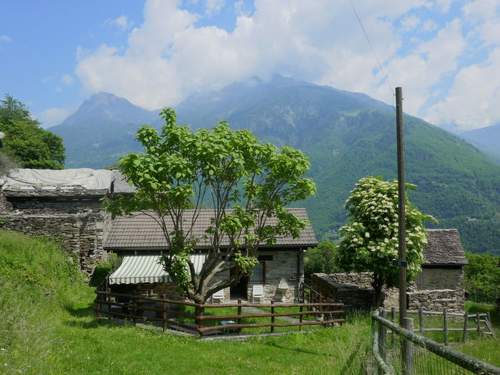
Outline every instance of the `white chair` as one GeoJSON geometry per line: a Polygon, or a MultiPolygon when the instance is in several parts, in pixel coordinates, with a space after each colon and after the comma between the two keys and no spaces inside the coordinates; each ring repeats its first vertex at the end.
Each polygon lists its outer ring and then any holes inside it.
{"type": "Polygon", "coordinates": [[[259,301],[262,301],[264,294],[264,286],[261,284],[257,284],[252,286],[252,300],[255,304],[255,299],[257,298],[261,300],[259,301]]]}
{"type": "Polygon", "coordinates": [[[224,288],[214,293],[211,297],[212,304],[213,303],[220,303],[224,302],[225,298],[224,288]]]}

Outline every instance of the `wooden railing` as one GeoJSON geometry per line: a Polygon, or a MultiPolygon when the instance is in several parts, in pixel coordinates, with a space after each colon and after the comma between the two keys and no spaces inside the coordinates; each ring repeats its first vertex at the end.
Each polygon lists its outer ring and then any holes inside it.
{"type": "Polygon", "coordinates": [[[272,334],[276,328],[291,327],[297,327],[300,331],[305,326],[320,326],[324,327],[339,325],[344,322],[344,306],[340,303],[273,303],[261,304],[244,302],[238,299],[238,303],[216,304],[200,304],[163,298],[154,298],[137,295],[104,292],[98,291],[96,301],[96,317],[116,318],[135,322],[152,323],[160,326],[164,329],[174,329],[202,336],[211,334],[232,333],[237,333],[244,329],[256,329],[269,328],[272,334]],[[216,313],[222,309],[232,312],[216,313]],[[259,319],[255,322],[247,322],[248,319],[259,319]],[[244,312],[245,307],[252,311],[244,312]]]}

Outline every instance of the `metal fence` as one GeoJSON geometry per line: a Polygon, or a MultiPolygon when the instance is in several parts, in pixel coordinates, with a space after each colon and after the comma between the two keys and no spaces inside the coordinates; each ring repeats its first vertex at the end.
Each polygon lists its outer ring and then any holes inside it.
{"type": "Polygon", "coordinates": [[[406,375],[415,374],[445,375],[450,374],[487,374],[500,375],[500,368],[481,361],[423,336],[418,335],[413,332],[413,319],[406,319],[404,328],[385,318],[383,310],[373,312],[372,323],[373,353],[375,360],[375,366],[380,374],[402,374],[406,375]]]}

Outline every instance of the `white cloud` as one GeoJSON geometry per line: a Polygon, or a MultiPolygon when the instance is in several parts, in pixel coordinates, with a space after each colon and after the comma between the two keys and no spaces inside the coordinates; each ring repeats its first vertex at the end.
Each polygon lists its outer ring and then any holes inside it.
{"type": "Polygon", "coordinates": [[[48,128],[52,126],[60,124],[63,121],[70,115],[75,111],[67,108],[57,107],[52,107],[54,108],[49,108],[43,111],[37,116],[36,116],[44,128],[48,128]]]}
{"type": "Polygon", "coordinates": [[[214,15],[220,12],[224,6],[225,1],[223,0],[207,0],[206,3],[206,13],[209,17],[210,16],[214,15]]]}
{"type": "Polygon", "coordinates": [[[401,20],[401,25],[403,29],[403,30],[408,31],[415,29],[420,23],[420,19],[416,16],[414,15],[410,15],[405,17],[401,20]]]}
{"type": "Polygon", "coordinates": [[[130,25],[127,16],[123,15],[121,15],[113,19],[108,19],[105,23],[120,30],[125,31],[129,28],[130,25]]]}
{"type": "MultiPolygon", "coordinates": [[[[267,77],[277,73],[353,91],[360,91],[391,103],[393,86],[402,85],[405,92],[405,110],[432,120],[465,122],[461,110],[454,110],[452,103],[465,103],[469,95],[462,80],[473,75],[479,83],[483,76],[479,71],[492,73],[500,69],[500,63],[491,56],[487,63],[470,66],[474,74],[466,72],[460,64],[461,58],[469,46],[471,35],[464,35],[465,23],[474,25],[473,31],[485,46],[495,47],[499,42],[498,2],[494,0],[473,1],[464,8],[465,17],[438,24],[439,17],[426,19],[419,10],[432,9],[443,13],[449,11],[452,2],[445,0],[376,0],[355,2],[357,11],[369,36],[373,50],[367,42],[348,0],[333,2],[326,0],[307,1],[299,0],[283,0],[279,1],[255,0],[255,11],[251,14],[241,13],[241,2],[236,2],[237,17],[234,29],[230,32],[215,26],[197,26],[198,15],[178,7],[178,0],[146,0],[143,23],[129,32],[126,49],[104,44],[93,50],[78,49],[78,63],[75,72],[88,92],[107,91],[126,98],[143,107],[153,109],[168,105],[174,105],[193,92],[220,87],[253,76],[267,77]],[[401,26],[408,30],[420,28],[427,33],[424,40],[417,34],[410,50],[407,45],[401,54],[403,39],[394,26],[401,26]],[[443,99],[446,89],[443,83],[448,81],[450,102],[443,99]]],[[[490,80],[490,93],[500,91],[500,85],[490,80]]],[[[206,1],[207,9],[216,9],[219,2],[206,1]]],[[[480,95],[492,107],[493,99],[480,95]]]]}
{"type": "Polygon", "coordinates": [[[12,38],[10,36],[3,34],[5,35],[0,35],[0,44],[4,43],[7,44],[5,43],[10,43],[12,42],[12,38]]]}

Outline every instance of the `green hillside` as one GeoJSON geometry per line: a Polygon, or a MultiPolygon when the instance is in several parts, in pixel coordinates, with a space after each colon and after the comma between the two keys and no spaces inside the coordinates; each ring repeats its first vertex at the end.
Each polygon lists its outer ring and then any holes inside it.
{"type": "Polygon", "coordinates": [[[92,308],[94,296],[93,289],[84,284],[74,262],[53,243],[43,239],[33,239],[17,233],[0,231],[0,325],[0,373],[7,375],[21,374],[38,375],[83,374],[131,374],[253,374],[257,373],[310,374],[323,374],[326,368],[330,374],[357,374],[361,372],[366,355],[370,349],[369,337],[369,321],[367,317],[352,320],[341,327],[318,329],[309,334],[251,339],[245,342],[223,341],[204,341],[189,337],[167,334],[154,330],[96,320],[92,308]],[[317,360],[321,360],[321,366],[317,366],[317,360]]]}
{"type": "MultiPolygon", "coordinates": [[[[395,121],[393,108],[362,94],[343,91],[277,76],[269,81],[255,79],[231,85],[221,90],[196,95],[179,104],[177,110],[180,122],[189,124],[195,128],[213,126],[220,120],[228,120],[232,127],[251,129],[258,137],[279,145],[288,144],[301,149],[310,156],[312,167],[311,174],[317,182],[318,190],[317,197],[301,204],[307,207],[316,231],[320,236],[333,237],[345,218],[343,204],[354,184],[361,177],[373,174],[393,179],[396,175],[395,121]]],[[[500,252],[500,167],[475,148],[459,138],[419,119],[406,116],[407,178],[419,187],[411,196],[420,209],[435,216],[439,221],[438,227],[455,227],[459,229],[467,249],[476,252],[500,252]]],[[[140,109],[122,99],[102,94],[89,99],[75,114],[53,130],[64,138],[68,156],[67,165],[73,167],[104,167],[114,163],[121,154],[139,149],[132,136],[141,123],[148,122],[158,126],[157,114],[140,109]]]]}

